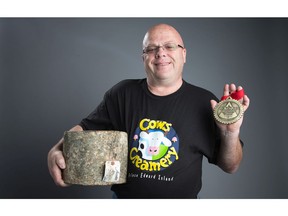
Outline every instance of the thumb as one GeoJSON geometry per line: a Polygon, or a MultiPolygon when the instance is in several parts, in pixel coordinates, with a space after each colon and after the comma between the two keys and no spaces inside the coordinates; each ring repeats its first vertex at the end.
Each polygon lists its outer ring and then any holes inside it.
{"type": "Polygon", "coordinates": [[[213,110],[217,104],[218,103],[214,100],[210,100],[210,103],[213,110]]]}
{"type": "Polygon", "coordinates": [[[57,165],[62,169],[65,169],[66,168],[66,164],[64,158],[63,157],[61,158],[57,158],[56,161],[57,165]]]}

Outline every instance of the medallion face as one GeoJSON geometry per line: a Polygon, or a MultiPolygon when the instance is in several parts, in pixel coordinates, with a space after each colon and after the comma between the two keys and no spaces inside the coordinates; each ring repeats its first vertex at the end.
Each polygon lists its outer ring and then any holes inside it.
{"type": "Polygon", "coordinates": [[[244,112],[244,109],[242,105],[239,101],[235,100],[230,97],[226,98],[228,99],[222,101],[218,103],[214,109],[214,116],[217,121],[224,124],[231,124],[237,122],[242,116],[244,112]]]}

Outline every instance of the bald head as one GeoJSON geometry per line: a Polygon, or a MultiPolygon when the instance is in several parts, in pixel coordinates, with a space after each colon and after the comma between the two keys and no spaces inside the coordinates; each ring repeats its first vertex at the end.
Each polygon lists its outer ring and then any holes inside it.
{"type": "Polygon", "coordinates": [[[143,41],[143,48],[144,48],[150,44],[154,44],[159,45],[156,43],[163,42],[174,42],[183,46],[184,46],[184,44],[181,36],[177,30],[173,27],[169,25],[165,24],[157,24],[149,29],[147,33],[145,35],[143,41]],[[170,40],[168,41],[163,41],[165,40],[170,40]]]}

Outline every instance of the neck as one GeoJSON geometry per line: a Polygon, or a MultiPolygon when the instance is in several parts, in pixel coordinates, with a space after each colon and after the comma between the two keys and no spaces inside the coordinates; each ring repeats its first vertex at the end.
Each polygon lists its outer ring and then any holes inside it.
{"type": "Polygon", "coordinates": [[[181,87],[183,82],[182,78],[172,83],[166,83],[160,82],[154,83],[156,82],[151,82],[151,80],[147,79],[147,83],[149,91],[155,95],[160,96],[166,96],[171,94],[175,92],[181,87]]]}

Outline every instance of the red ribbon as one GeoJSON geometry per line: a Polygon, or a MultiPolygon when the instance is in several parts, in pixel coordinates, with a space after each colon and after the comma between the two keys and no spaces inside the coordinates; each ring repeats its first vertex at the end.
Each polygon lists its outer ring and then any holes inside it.
{"type": "Polygon", "coordinates": [[[242,98],[243,98],[243,97],[245,93],[244,94],[244,89],[242,89],[238,91],[237,90],[231,93],[230,95],[224,96],[221,97],[221,101],[226,99],[230,96],[232,99],[239,100],[242,98]]]}

